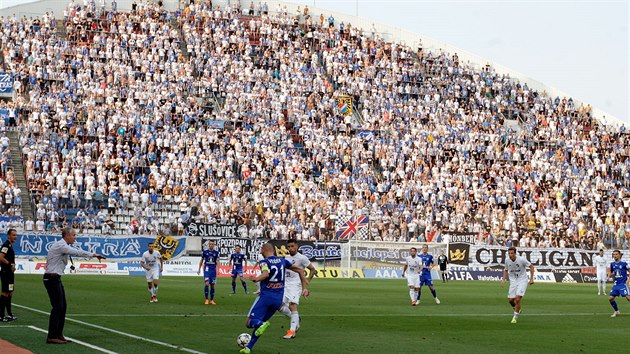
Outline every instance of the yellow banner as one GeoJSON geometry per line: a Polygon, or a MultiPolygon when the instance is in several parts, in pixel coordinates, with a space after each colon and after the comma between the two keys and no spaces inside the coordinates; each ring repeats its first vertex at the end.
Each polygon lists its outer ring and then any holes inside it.
{"type": "Polygon", "coordinates": [[[157,235],[154,245],[154,249],[159,251],[161,255],[164,260],[169,260],[173,255],[176,249],[179,242],[177,239],[167,236],[160,234],[157,235]]]}
{"type": "MultiPolygon", "coordinates": [[[[365,278],[365,276],[362,269],[356,268],[343,269],[338,267],[327,267],[325,268],[317,268],[317,274],[313,277],[318,278],[365,278]]],[[[309,270],[305,269],[307,278],[308,276],[309,270]]]]}
{"type": "Polygon", "coordinates": [[[348,116],[352,114],[353,112],[353,107],[352,98],[349,96],[342,96],[337,98],[337,107],[339,111],[342,116],[348,116]]]}

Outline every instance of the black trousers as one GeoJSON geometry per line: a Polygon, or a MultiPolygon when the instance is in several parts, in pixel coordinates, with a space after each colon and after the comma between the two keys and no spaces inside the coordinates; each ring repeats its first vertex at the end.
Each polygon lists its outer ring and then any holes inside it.
{"type": "Polygon", "coordinates": [[[0,280],[2,284],[1,289],[2,293],[8,293],[13,292],[14,278],[14,274],[11,270],[7,270],[5,271],[0,271],[0,280]]]}
{"type": "Polygon", "coordinates": [[[46,289],[47,290],[52,308],[49,319],[48,338],[50,339],[63,337],[63,331],[67,307],[65,292],[61,279],[61,276],[56,274],[44,274],[43,282],[46,289]]]}

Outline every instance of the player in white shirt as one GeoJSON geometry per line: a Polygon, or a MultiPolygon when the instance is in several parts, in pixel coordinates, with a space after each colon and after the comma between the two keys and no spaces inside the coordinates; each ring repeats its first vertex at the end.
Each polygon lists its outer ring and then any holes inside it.
{"type": "MultiPolygon", "coordinates": [[[[264,258],[260,252],[259,253],[257,257],[257,260],[254,266],[254,272],[255,276],[260,276],[261,272],[259,265],[260,261],[264,260],[264,258]]],[[[255,293],[256,295],[260,294],[260,282],[255,282],[257,289],[255,293]]]]}
{"type": "Polygon", "coordinates": [[[604,256],[604,250],[600,249],[598,255],[593,256],[593,264],[596,268],[597,276],[597,283],[598,295],[606,294],[606,282],[608,277],[607,270],[607,262],[604,256]]]}
{"type": "Polygon", "coordinates": [[[509,288],[508,299],[514,310],[514,315],[510,323],[517,323],[517,320],[521,312],[521,306],[522,298],[525,294],[528,284],[534,284],[534,266],[525,258],[516,255],[516,248],[511,246],[508,250],[508,257],[505,262],[505,266],[501,283],[501,287],[504,287],[505,282],[509,275],[510,286],[509,288]],[[526,271],[528,267],[530,274],[529,280],[526,271]]]}
{"type": "Polygon", "coordinates": [[[410,255],[405,258],[405,263],[403,269],[402,276],[407,278],[407,282],[409,287],[409,293],[411,300],[411,305],[416,307],[417,303],[418,294],[420,289],[420,280],[419,276],[420,272],[423,267],[423,263],[421,258],[417,257],[417,250],[414,246],[410,250],[410,255]]]}
{"type": "MultiPolygon", "coordinates": [[[[300,297],[302,293],[302,286],[299,274],[291,270],[287,269],[285,273],[285,284],[283,304],[278,311],[290,318],[290,328],[283,338],[288,339],[295,338],[298,329],[300,325],[300,320],[298,312],[298,308],[300,297]]],[[[302,269],[309,269],[308,281],[310,281],[317,272],[315,268],[307,257],[298,252],[298,242],[294,239],[287,240],[287,249],[289,254],[284,257],[294,265],[302,269]]]]}
{"type": "Polygon", "coordinates": [[[146,278],[148,285],[148,291],[150,292],[151,296],[150,302],[158,302],[157,296],[158,290],[158,282],[160,274],[163,268],[163,260],[161,255],[159,251],[154,250],[154,244],[149,242],[148,246],[148,250],[144,252],[142,256],[141,265],[146,271],[146,278]]]}

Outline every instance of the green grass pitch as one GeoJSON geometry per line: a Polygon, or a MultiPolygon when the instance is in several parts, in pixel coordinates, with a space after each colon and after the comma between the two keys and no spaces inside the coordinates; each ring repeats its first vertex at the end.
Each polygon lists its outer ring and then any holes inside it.
{"type": "MultiPolygon", "coordinates": [[[[436,283],[440,305],[435,304],[428,289],[424,288],[421,305],[411,307],[405,280],[349,279],[315,279],[311,286],[312,296],[301,303],[302,328],[294,340],[282,340],[290,320],[278,313],[271,320],[272,325],[255,346],[253,353],[525,353],[595,353],[618,352],[628,336],[630,325],[630,303],[618,299],[622,317],[610,318],[612,310],[605,296],[597,296],[595,285],[544,284],[540,283],[530,286],[524,300],[523,314],[518,324],[510,324],[511,309],[506,300],[507,289],[502,289],[497,282],[452,281],[446,284],[436,283]]],[[[251,331],[245,328],[245,316],[256,296],[244,294],[239,283],[236,296],[231,294],[230,278],[220,278],[217,285],[216,306],[204,305],[202,278],[165,277],[160,280],[159,303],[150,303],[144,277],[119,276],[67,275],[63,279],[69,304],[65,332],[66,336],[112,352],[121,353],[182,353],[191,352],[218,353],[238,353],[236,338],[238,334],[251,331]]],[[[45,345],[46,335],[36,329],[47,329],[50,306],[40,275],[17,275],[13,310],[19,320],[9,323],[0,323],[0,337],[36,353],[98,353],[97,350],[75,343],[64,345],[45,345]]],[[[251,290],[255,289],[252,283],[247,283],[251,290]]]]}

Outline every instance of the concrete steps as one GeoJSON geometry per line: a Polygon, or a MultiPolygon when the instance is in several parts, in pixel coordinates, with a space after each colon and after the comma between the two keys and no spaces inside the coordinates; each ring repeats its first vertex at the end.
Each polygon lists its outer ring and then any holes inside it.
{"type": "Polygon", "coordinates": [[[12,130],[7,132],[7,136],[10,140],[9,150],[10,148],[9,162],[9,166],[12,167],[17,184],[21,191],[20,195],[22,200],[21,209],[22,207],[22,214],[26,220],[27,217],[34,217],[34,210],[31,202],[28,184],[25,174],[24,167],[22,163],[22,153],[21,148],[19,145],[19,133],[12,130]]]}
{"type": "Polygon", "coordinates": [[[56,20],[56,28],[58,37],[62,39],[67,39],[67,29],[63,21],[64,20],[56,20]]]}

